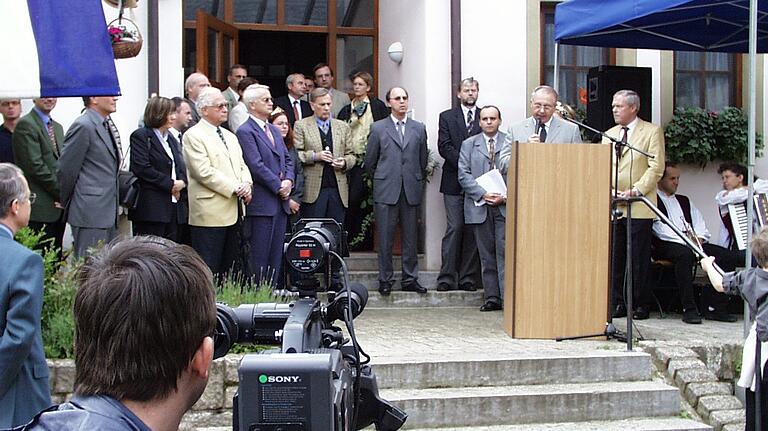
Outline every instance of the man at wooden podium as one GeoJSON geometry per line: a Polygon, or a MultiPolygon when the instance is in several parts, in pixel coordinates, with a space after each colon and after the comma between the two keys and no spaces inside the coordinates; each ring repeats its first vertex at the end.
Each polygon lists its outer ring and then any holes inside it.
{"type": "MultiPolygon", "coordinates": [[[[659,127],[643,120],[638,117],[640,102],[639,96],[633,90],[620,90],[613,95],[612,110],[616,126],[606,131],[607,135],[617,138],[633,147],[652,155],[650,158],[625,146],[621,148],[618,163],[618,190],[616,194],[619,198],[644,196],[656,205],[656,186],[664,171],[665,144],[663,130],[659,127]]],[[[650,292],[646,284],[646,276],[649,270],[651,255],[652,225],[656,214],[642,202],[633,202],[631,208],[632,225],[631,230],[632,251],[633,297],[634,318],[640,320],[649,318],[650,292]]],[[[612,317],[616,318],[625,317],[627,313],[624,291],[625,282],[627,215],[627,205],[621,204],[616,207],[621,213],[615,224],[612,240],[612,317]]],[[[614,151],[611,179],[612,182],[615,174],[617,156],[614,151]]],[[[603,144],[611,144],[610,140],[604,137],[603,144]]]]}
{"type": "Polygon", "coordinates": [[[558,99],[558,93],[550,86],[543,85],[534,89],[531,95],[530,105],[532,115],[521,122],[512,125],[508,131],[507,138],[510,142],[551,143],[582,143],[579,127],[554,115],[558,99]]]}
{"type": "Polygon", "coordinates": [[[477,178],[494,169],[499,169],[506,184],[506,165],[502,165],[501,156],[502,147],[510,145],[506,139],[506,135],[499,131],[501,116],[499,109],[494,106],[484,106],[479,113],[480,123],[483,133],[470,137],[462,143],[458,163],[458,180],[464,191],[464,215],[466,224],[472,226],[480,258],[482,279],[484,288],[485,301],[479,310],[484,312],[502,310],[504,277],[506,202],[506,196],[500,193],[491,193],[478,184],[477,178]]]}

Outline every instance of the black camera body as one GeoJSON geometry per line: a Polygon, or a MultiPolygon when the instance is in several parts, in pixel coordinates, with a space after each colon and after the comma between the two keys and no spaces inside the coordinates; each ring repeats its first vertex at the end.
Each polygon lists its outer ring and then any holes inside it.
{"type": "Polygon", "coordinates": [[[339,260],[345,276],[346,266],[341,259],[345,238],[340,224],[327,220],[299,221],[286,244],[285,258],[288,269],[299,274],[297,283],[289,285],[291,290],[299,292],[301,298],[289,304],[266,303],[241,305],[234,309],[224,304],[217,304],[217,323],[214,357],[224,356],[235,343],[250,343],[280,345],[280,352],[244,355],[238,370],[239,388],[234,400],[233,431],[325,431],[358,430],[373,424],[381,431],[394,431],[400,428],[408,417],[406,413],[379,397],[376,378],[371,368],[360,360],[361,351],[356,342],[352,320],[363,311],[368,295],[366,288],[360,284],[344,283],[344,291],[329,291],[329,303],[323,304],[310,289],[313,285],[317,291],[328,290],[328,284],[321,286],[314,274],[324,274],[326,281],[330,278],[332,256],[339,260]],[[345,339],[342,329],[332,324],[337,319],[345,322],[350,339],[345,339]]]}

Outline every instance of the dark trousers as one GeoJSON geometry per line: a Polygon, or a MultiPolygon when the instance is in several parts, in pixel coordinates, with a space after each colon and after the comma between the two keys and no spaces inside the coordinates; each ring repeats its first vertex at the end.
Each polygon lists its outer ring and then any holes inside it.
{"type": "Polygon", "coordinates": [[[302,203],[300,212],[302,218],[331,218],[340,223],[344,224],[345,214],[345,208],[342,202],[337,188],[322,188],[319,193],[318,197],[314,203],[302,203]]]}
{"type": "Polygon", "coordinates": [[[72,226],[73,244],[75,258],[84,257],[88,254],[89,249],[96,247],[103,246],[107,244],[117,237],[118,231],[116,226],[109,228],[92,228],[72,226]]]}
{"type": "MultiPolygon", "coordinates": [[[[696,306],[693,285],[695,270],[698,260],[697,256],[686,246],[675,242],[663,241],[654,241],[653,258],[669,260],[674,263],[675,280],[679,290],[681,304],[684,310],[694,309],[696,306]]],[[[712,244],[703,244],[703,249],[706,254],[714,256],[718,265],[726,272],[734,271],[740,254],[712,244]]],[[[702,312],[726,311],[728,298],[725,294],[715,291],[711,285],[707,284],[702,290],[702,312]]]]}
{"type": "Polygon", "coordinates": [[[40,222],[30,221],[27,226],[36,231],[42,231],[43,235],[41,241],[52,239],[52,243],[59,251],[59,255],[61,256],[64,232],[66,227],[66,223],[60,219],[53,222],[40,222]]]}
{"type": "Polygon", "coordinates": [[[176,221],[177,217],[175,204],[173,207],[173,213],[171,219],[172,221],[168,223],[160,222],[138,221],[133,221],[132,223],[134,236],[143,235],[152,235],[168,239],[178,243],[178,225],[176,221]]]}
{"type": "MultiPolygon", "coordinates": [[[[652,219],[633,219],[631,236],[632,246],[633,300],[633,308],[642,307],[649,307],[652,301],[650,290],[646,284],[647,275],[649,270],[651,257],[652,219]]],[[[615,222],[612,240],[612,307],[625,303],[625,291],[626,243],[627,221],[625,217],[615,222]]]]}
{"type": "Polygon", "coordinates": [[[418,264],[417,249],[418,231],[417,227],[419,206],[409,205],[406,200],[404,190],[401,190],[398,202],[394,205],[375,203],[374,211],[379,242],[378,262],[379,266],[379,281],[392,283],[393,276],[392,250],[396,228],[399,222],[401,229],[402,253],[402,270],[401,285],[408,285],[418,280],[418,264]]]}
{"type": "MultiPolygon", "coordinates": [[[[768,363],[764,366],[761,375],[760,399],[761,415],[761,425],[764,431],[768,425],[768,376],[765,375],[768,373],[768,363]]],[[[755,428],[756,398],[756,393],[747,388],[746,389],[746,422],[745,431],[757,431],[755,428]]]]}
{"type": "Polygon", "coordinates": [[[288,216],[281,210],[274,216],[247,216],[244,222],[248,224],[247,234],[250,245],[250,269],[259,283],[269,283],[272,287],[276,286],[281,270],[285,229],[288,216]]]}
{"type": "Polygon", "coordinates": [[[219,280],[223,279],[227,272],[232,269],[235,259],[239,251],[238,235],[239,223],[232,224],[234,225],[223,227],[208,227],[190,226],[190,231],[192,248],[197,251],[203,260],[209,267],[214,276],[219,280]]]}
{"type": "Polygon", "coordinates": [[[502,304],[504,287],[505,231],[505,218],[498,207],[486,206],[487,210],[486,220],[480,224],[473,225],[478,250],[480,258],[485,300],[502,304]]]}
{"type": "Polygon", "coordinates": [[[441,249],[442,262],[439,276],[437,280],[438,284],[448,284],[452,289],[464,285],[475,285],[480,271],[480,261],[473,228],[464,224],[464,195],[443,195],[446,214],[446,230],[442,240],[441,249]]]}

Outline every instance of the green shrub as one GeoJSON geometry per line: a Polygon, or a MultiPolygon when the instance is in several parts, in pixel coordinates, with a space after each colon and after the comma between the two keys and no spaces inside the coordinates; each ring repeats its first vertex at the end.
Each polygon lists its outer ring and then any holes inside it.
{"type": "MultiPolygon", "coordinates": [[[[747,119],[740,108],[732,107],[726,107],[720,113],[708,112],[700,108],[677,108],[673,118],[665,128],[666,150],[666,158],[672,162],[694,164],[703,167],[708,163],[717,160],[725,160],[746,163],[748,154],[747,119]]],[[[763,140],[761,134],[756,134],[756,155],[760,156],[763,146],[763,140]]]]}

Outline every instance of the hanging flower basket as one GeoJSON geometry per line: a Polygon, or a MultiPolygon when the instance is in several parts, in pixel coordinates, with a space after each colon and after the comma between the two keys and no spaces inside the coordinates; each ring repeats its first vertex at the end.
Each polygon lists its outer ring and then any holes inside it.
{"type": "Polygon", "coordinates": [[[125,18],[118,18],[108,24],[108,32],[111,40],[114,58],[119,59],[136,57],[142,49],[143,39],[137,25],[129,19],[125,18]]]}

